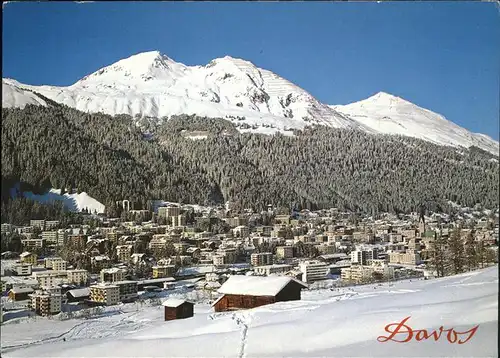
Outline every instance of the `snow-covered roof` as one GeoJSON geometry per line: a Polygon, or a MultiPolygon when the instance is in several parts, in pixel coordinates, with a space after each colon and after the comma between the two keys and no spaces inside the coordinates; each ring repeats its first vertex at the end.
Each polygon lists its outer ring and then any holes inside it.
{"type": "Polygon", "coordinates": [[[70,290],[67,292],[70,294],[74,297],[76,298],[79,297],[83,297],[90,296],[90,288],[87,287],[87,288],[76,289],[70,290]]]}
{"type": "Polygon", "coordinates": [[[176,308],[178,307],[184,303],[189,302],[187,303],[192,303],[188,301],[183,299],[170,298],[168,299],[162,303],[162,305],[167,307],[176,308]]]}
{"type": "Polygon", "coordinates": [[[27,287],[15,287],[10,290],[10,291],[15,294],[24,293],[30,293],[34,292],[33,288],[27,287]]]}
{"type": "Polygon", "coordinates": [[[281,276],[265,277],[251,276],[233,275],[226,281],[218,291],[219,293],[228,294],[264,296],[276,296],[286,285],[292,281],[294,281],[306,288],[308,286],[302,282],[291,277],[281,276]]]}

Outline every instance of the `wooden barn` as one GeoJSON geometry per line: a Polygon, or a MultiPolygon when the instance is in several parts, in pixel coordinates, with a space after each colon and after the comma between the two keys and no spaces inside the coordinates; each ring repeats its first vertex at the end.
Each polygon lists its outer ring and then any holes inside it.
{"type": "Polygon", "coordinates": [[[194,313],[194,304],[188,301],[180,299],[175,299],[171,298],[173,299],[168,299],[161,304],[164,306],[164,317],[165,321],[171,320],[188,318],[193,317],[194,313]]]}
{"type": "Polygon", "coordinates": [[[304,283],[292,277],[286,276],[273,276],[267,277],[234,275],[229,278],[221,287],[218,291],[224,295],[213,303],[214,310],[218,312],[241,309],[247,309],[282,301],[301,300],[301,290],[308,287],[304,283]]]}

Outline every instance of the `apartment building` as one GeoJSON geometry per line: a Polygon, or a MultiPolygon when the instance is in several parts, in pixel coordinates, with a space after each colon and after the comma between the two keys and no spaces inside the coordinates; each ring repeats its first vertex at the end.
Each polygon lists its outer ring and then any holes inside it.
{"type": "Polygon", "coordinates": [[[273,264],[273,254],[269,252],[264,252],[266,253],[255,253],[251,254],[251,265],[254,266],[260,266],[269,265],[273,264]]]}
{"type": "Polygon", "coordinates": [[[374,273],[378,273],[379,275],[385,279],[390,279],[394,278],[394,268],[390,266],[383,260],[373,259],[374,260],[369,260],[368,265],[359,265],[355,264],[350,267],[341,269],[341,280],[343,281],[355,283],[359,284],[369,282],[374,279],[374,273]]]}
{"type": "Polygon", "coordinates": [[[378,250],[376,249],[372,249],[366,250],[360,249],[362,250],[355,250],[351,252],[351,262],[354,264],[366,265],[367,264],[367,260],[371,260],[379,258],[378,257],[378,250]]]}
{"type": "Polygon", "coordinates": [[[156,266],[153,266],[152,269],[153,278],[160,278],[171,277],[174,275],[175,271],[175,266],[173,265],[160,265],[156,266]]]}
{"type": "Polygon", "coordinates": [[[51,221],[45,221],[45,230],[49,230],[58,227],[60,223],[58,220],[53,220],[51,221]]]}
{"type": "Polygon", "coordinates": [[[45,230],[45,220],[30,220],[30,226],[33,227],[38,227],[41,231],[45,230]]]}
{"type": "Polygon", "coordinates": [[[38,281],[40,286],[43,287],[49,287],[56,286],[60,283],[62,283],[64,279],[65,281],[66,272],[53,271],[49,272],[33,272],[32,274],[34,278],[38,281]]]}
{"type": "Polygon", "coordinates": [[[415,265],[417,265],[421,263],[421,259],[419,254],[417,251],[413,250],[407,250],[407,251],[403,253],[399,252],[393,252],[389,254],[389,262],[392,264],[415,265]]]}
{"type": "Polygon", "coordinates": [[[292,270],[292,266],[291,265],[281,264],[273,264],[275,265],[271,265],[259,266],[254,268],[254,272],[259,275],[263,275],[268,276],[274,274],[283,274],[292,270]]]}
{"type": "Polygon", "coordinates": [[[224,219],[229,226],[235,228],[235,227],[244,226],[248,225],[248,219],[243,217],[235,217],[231,218],[228,218],[224,219]]]}
{"type": "Polygon", "coordinates": [[[90,286],[90,301],[102,303],[106,305],[113,305],[117,304],[120,300],[120,290],[119,286],[110,284],[105,284],[101,283],[96,285],[90,286]]]}
{"type": "Polygon", "coordinates": [[[63,271],[67,270],[67,261],[63,260],[57,260],[59,261],[54,261],[52,264],[52,270],[57,271],[63,271]]]}
{"type": "Polygon", "coordinates": [[[127,262],[129,261],[132,254],[133,248],[133,246],[131,245],[118,245],[116,248],[118,260],[122,262],[127,262]]]}
{"type": "Polygon", "coordinates": [[[49,245],[58,245],[58,237],[59,233],[56,231],[43,231],[41,235],[42,239],[45,240],[46,244],[49,245]]]}
{"type": "Polygon", "coordinates": [[[4,224],[1,224],[1,233],[6,233],[14,231],[14,225],[6,223],[2,223],[4,224]]]}
{"type": "Polygon", "coordinates": [[[113,285],[115,285],[119,287],[119,299],[121,302],[125,302],[136,299],[138,296],[138,285],[137,281],[130,281],[124,280],[126,281],[118,281],[113,283],[113,285]]]}
{"type": "Polygon", "coordinates": [[[74,270],[67,270],[67,281],[68,283],[77,285],[82,286],[86,286],[89,281],[90,276],[88,271],[83,269],[76,269],[74,270]]]}
{"type": "Polygon", "coordinates": [[[352,265],[351,267],[343,268],[341,270],[341,280],[345,282],[354,283],[358,284],[370,281],[372,279],[374,270],[371,267],[363,265],[352,265]]]}
{"type": "Polygon", "coordinates": [[[149,249],[151,250],[158,249],[162,249],[166,247],[168,240],[167,235],[163,234],[156,234],[155,236],[154,234],[148,245],[149,249]]]}
{"type": "MultiPolygon", "coordinates": [[[[25,250],[34,250],[39,248],[43,248],[45,246],[45,242],[43,238],[38,238],[32,237],[34,238],[26,238],[21,240],[22,245],[25,250]]],[[[25,234],[23,235],[27,235],[29,234],[25,234]]]]}
{"type": "Polygon", "coordinates": [[[24,252],[20,254],[20,262],[24,264],[30,264],[34,266],[37,264],[37,255],[29,252],[24,252]]]}
{"type": "Polygon", "coordinates": [[[187,220],[186,216],[181,214],[182,215],[173,216],[169,218],[170,223],[172,227],[182,227],[186,225],[187,220]]]}
{"type": "Polygon", "coordinates": [[[299,269],[302,273],[302,281],[308,283],[320,280],[325,279],[329,272],[328,264],[322,262],[316,261],[307,261],[299,263],[299,269]]]}
{"type": "Polygon", "coordinates": [[[181,208],[176,206],[170,206],[166,207],[159,207],[158,210],[158,215],[159,217],[170,218],[172,217],[181,215],[181,208]]]}
{"type": "Polygon", "coordinates": [[[62,304],[62,296],[59,294],[53,293],[46,291],[37,291],[34,293],[29,295],[30,299],[29,304],[30,309],[35,311],[36,315],[46,316],[53,315],[61,312],[62,304]]]}
{"type": "Polygon", "coordinates": [[[225,248],[223,249],[218,249],[216,255],[225,257],[224,258],[224,264],[232,264],[236,262],[237,256],[236,249],[234,248],[225,248]]]}
{"type": "Polygon", "coordinates": [[[123,281],[126,273],[124,270],[117,268],[111,268],[107,269],[102,269],[100,272],[100,278],[101,282],[112,282],[123,281]]]}
{"type": "Polygon", "coordinates": [[[103,269],[109,268],[111,266],[111,262],[108,256],[98,255],[99,256],[95,256],[91,257],[91,261],[92,271],[93,273],[98,272],[99,272],[103,269]]]}
{"type": "Polygon", "coordinates": [[[87,242],[87,236],[83,235],[69,235],[68,238],[68,242],[72,242],[71,243],[74,247],[81,248],[85,247],[85,246],[87,242]]]}
{"type": "Polygon", "coordinates": [[[282,259],[286,259],[293,258],[293,247],[291,246],[280,246],[276,248],[276,254],[277,258],[282,259]]]}
{"type": "Polygon", "coordinates": [[[233,230],[233,236],[236,237],[245,238],[249,237],[250,233],[250,231],[248,227],[243,225],[242,225],[235,227],[233,230]]]}
{"type": "Polygon", "coordinates": [[[44,259],[44,267],[47,269],[53,269],[53,263],[56,262],[61,261],[65,261],[60,257],[49,257],[44,259]]]}
{"type": "Polygon", "coordinates": [[[218,254],[212,256],[212,262],[214,266],[222,266],[227,264],[225,260],[226,259],[224,255],[218,254]]]}
{"type": "Polygon", "coordinates": [[[32,264],[19,264],[14,266],[14,271],[17,275],[18,276],[28,276],[32,274],[32,264]]]}

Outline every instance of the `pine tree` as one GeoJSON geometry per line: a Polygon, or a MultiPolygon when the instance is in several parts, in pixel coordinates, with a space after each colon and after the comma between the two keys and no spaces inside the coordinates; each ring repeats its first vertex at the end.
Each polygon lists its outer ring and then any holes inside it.
{"type": "Polygon", "coordinates": [[[464,244],[463,240],[461,236],[461,228],[456,228],[453,232],[448,241],[450,253],[449,258],[450,261],[449,264],[453,274],[458,274],[463,272],[464,263],[465,259],[465,253],[464,244]]]}
{"type": "Polygon", "coordinates": [[[476,245],[472,232],[469,232],[465,240],[465,264],[467,268],[469,271],[474,270],[477,268],[478,262],[478,255],[476,249],[476,245]]]}
{"type": "Polygon", "coordinates": [[[442,236],[435,234],[434,240],[430,244],[429,254],[430,258],[429,263],[430,268],[436,272],[437,277],[444,277],[447,270],[447,263],[446,265],[447,257],[447,252],[446,243],[442,236]]]}

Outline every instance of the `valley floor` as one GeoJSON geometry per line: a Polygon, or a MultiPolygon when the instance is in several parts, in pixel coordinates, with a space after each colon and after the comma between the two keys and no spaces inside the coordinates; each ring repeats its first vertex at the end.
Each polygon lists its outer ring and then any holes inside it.
{"type": "MultiPolygon", "coordinates": [[[[476,357],[498,357],[498,265],[480,271],[434,280],[413,280],[329,290],[304,291],[302,301],[283,302],[253,309],[227,313],[214,313],[209,304],[196,304],[194,318],[163,322],[163,306],[141,308],[135,304],[122,305],[120,310],[98,318],[61,321],[42,319],[6,323],[1,327],[2,357],[258,357],[388,357],[436,357],[449,356],[476,357]],[[448,343],[444,332],[438,342],[433,339],[403,343],[377,341],[377,337],[390,335],[383,329],[387,324],[400,322],[408,316],[412,317],[405,323],[414,329],[437,329],[441,326],[464,332],[479,324],[476,334],[466,344],[448,343]]],[[[403,341],[407,334],[401,334],[395,337],[403,341]]]]}

